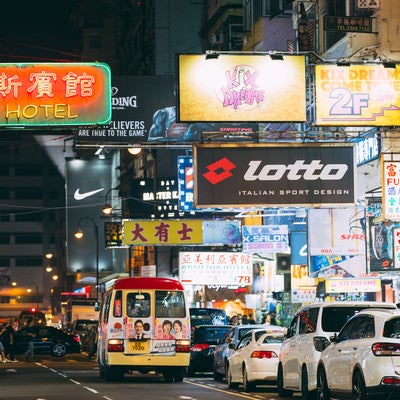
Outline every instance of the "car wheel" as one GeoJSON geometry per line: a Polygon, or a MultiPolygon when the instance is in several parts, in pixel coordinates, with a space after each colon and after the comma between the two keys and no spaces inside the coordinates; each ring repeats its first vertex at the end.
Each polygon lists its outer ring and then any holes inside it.
{"type": "Polygon", "coordinates": [[[357,400],[367,400],[367,396],[365,382],[362,374],[358,369],[354,374],[353,378],[352,387],[352,399],[357,400]]]}
{"type": "Polygon", "coordinates": [[[292,391],[291,391],[284,389],[283,367],[282,366],[280,363],[278,367],[277,380],[277,387],[278,397],[291,397],[292,395],[292,391]]]}
{"type": "Polygon", "coordinates": [[[226,382],[229,388],[233,389],[238,387],[238,383],[232,382],[232,375],[230,369],[229,364],[227,364],[226,371],[226,382]]]}
{"type": "Polygon", "coordinates": [[[316,392],[314,391],[309,391],[308,388],[308,376],[306,367],[303,366],[302,370],[301,379],[301,388],[302,400],[315,400],[316,398],[316,392]]]}
{"type": "Polygon", "coordinates": [[[317,400],[329,400],[330,398],[330,393],[328,387],[326,375],[325,370],[321,367],[318,368],[317,377],[317,400]]]}
{"type": "Polygon", "coordinates": [[[243,366],[243,389],[245,392],[249,392],[254,390],[255,386],[255,384],[251,382],[250,383],[248,379],[248,375],[247,371],[246,366],[243,366]]]}
{"type": "Polygon", "coordinates": [[[224,376],[223,374],[219,373],[215,370],[215,366],[214,368],[213,373],[214,380],[218,381],[222,381],[224,376]]]}
{"type": "Polygon", "coordinates": [[[66,346],[65,345],[61,343],[58,343],[54,345],[52,349],[52,355],[56,357],[64,357],[67,352],[66,346]]]}

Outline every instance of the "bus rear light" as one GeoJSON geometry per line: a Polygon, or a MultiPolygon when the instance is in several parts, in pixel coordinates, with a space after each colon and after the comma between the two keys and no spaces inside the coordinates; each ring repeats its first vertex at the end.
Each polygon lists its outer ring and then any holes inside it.
{"type": "Polygon", "coordinates": [[[191,342],[190,340],[180,339],[181,340],[176,340],[176,352],[183,353],[190,352],[190,348],[191,342]]]}
{"type": "Polygon", "coordinates": [[[108,351],[111,352],[123,352],[124,350],[123,340],[121,339],[110,339],[108,342],[108,351]]]}

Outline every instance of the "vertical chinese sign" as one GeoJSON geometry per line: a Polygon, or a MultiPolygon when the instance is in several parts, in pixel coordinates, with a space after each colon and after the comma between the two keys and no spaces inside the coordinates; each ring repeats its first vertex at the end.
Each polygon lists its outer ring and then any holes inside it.
{"type": "Polygon", "coordinates": [[[26,126],[30,127],[41,126],[104,125],[109,124],[111,120],[111,72],[108,65],[101,63],[50,63],[34,64],[26,63],[24,64],[0,64],[0,127],[9,127],[26,126]]]}
{"type": "Polygon", "coordinates": [[[382,186],[383,208],[383,214],[384,220],[400,221],[400,161],[383,161],[383,182],[382,186]]]}

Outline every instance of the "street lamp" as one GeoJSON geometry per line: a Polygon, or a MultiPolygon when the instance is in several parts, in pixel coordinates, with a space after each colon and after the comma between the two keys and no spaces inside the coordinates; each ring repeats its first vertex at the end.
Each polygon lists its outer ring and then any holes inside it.
{"type": "Polygon", "coordinates": [[[96,249],[96,301],[98,304],[99,300],[99,233],[98,226],[93,218],[89,217],[83,217],[78,220],[77,229],[77,230],[74,234],[75,238],[79,240],[83,238],[84,237],[84,233],[81,228],[83,220],[84,221],[88,221],[93,224],[94,231],[95,235],[96,249]]]}
{"type": "Polygon", "coordinates": [[[117,190],[120,188],[116,187],[108,190],[105,195],[105,203],[101,210],[102,214],[106,216],[111,216],[112,212],[113,212],[113,208],[111,198],[109,203],[108,201],[108,196],[113,190],[117,190]]]}

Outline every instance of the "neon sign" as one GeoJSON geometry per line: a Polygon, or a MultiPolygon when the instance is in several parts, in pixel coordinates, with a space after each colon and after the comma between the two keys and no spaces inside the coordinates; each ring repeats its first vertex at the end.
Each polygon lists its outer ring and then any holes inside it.
{"type": "Polygon", "coordinates": [[[23,64],[0,64],[0,127],[33,126],[108,125],[111,120],[111,71],[107,64],[99,63],[54,63],[32,64],[27,63],[23,64]]]}

